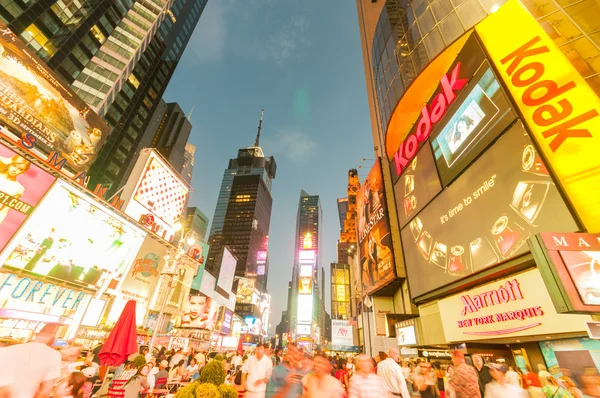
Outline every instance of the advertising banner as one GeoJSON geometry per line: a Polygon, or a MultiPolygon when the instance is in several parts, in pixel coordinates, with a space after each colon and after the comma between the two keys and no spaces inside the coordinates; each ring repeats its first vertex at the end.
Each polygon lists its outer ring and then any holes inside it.
{"type": "Polygon", "coordinates": [[[33,150],[44,159],[52,152],[56,152],[67,161],[69,168],[77,172],[87,170],[93,162],[108,135],[110,130],[102,118],[88,107],[61,78],[48,68],[4,23],[0,21],[0,124],[8,128],[0,128],[1,133],[16,142],[23,142],[26,147],[33,150]]]}
{"type": "Polygon", "coordinates": [[[0,257],[0,263],[4,268],[21,269],[37,274],[85,286],[99,286],[108,278],[119,281],[127,272],[146,235],[144,231],[120,217],[100,203],[61,181],[57,181],[41,203],[0,257]]]}
{"type": "MultiPolygon", "coordinates": [[[[173,276],[170,285],[168,277],[161,278],[159,282],[159,286],[154,299],[153,309],[159,310],[160,306],[160,301],[167,297],[167,311],[172,314],[179,314],[182,312],[184,304],[190,294],[191,284],[196,272],[190,261],[179,263],[175,270],[175,275],[173,276]]],[[[165,268],[168,266],[166,263],[165,268]]]]}
{"type": "Polygon", "coordinates": [[[190,246],[184,244],[184,249],[188,255],[193,259],[198,262],[198,270],[192,282],[191,287],[192,290],[200,290],[200,288],[204,274],[205,266],[209,250],[209,245],[203,242],[197,242],[190,246]]]}
{"type": "Polygon", "coordinates": [[[298,324],[312,324],[313,304],[313,295],[298,295],[297,298],[297,320],[296,320],[298,324]]]}
{"type": "Polygon", "coordinates": [[[154,293],[160,277],[160,273],[165,264],[164,258],[167,253],[167,246],[149,234],[144,241],[131,266],[123,283],[117,298],[113,304],[109,316],[110,320],[117,321],[127,301],[132,300],[136,301],[136,315],[138,324],[142,324],[146,312],[151,298],[154,293]]]}
{"type": "Polygon", "coordinates": [[[360,259],[362,272],[363,294],[368,294],[382,287],[395,278],[396,274],[394,258],[392,250],[392,240],[389,225],[387,208],[385,199],[381,164],[378,159],[357,194],[358,223],[357,227],[360,252],[360,259]]]}
{"type": "Polygon", "coordinates": [[[255,304],[258,300],[258,294],[255,294],[255,284],[256,280],[252,278],[247,278],[243,277],[238,279],[238,283],[237,296],[236,302],[243,304],[255,304]]]}
{"type": "Polygon", "coordinates": [[[600,389],[598,382],[598,374],[600,371],[600,341],[594,339],[584,338],[577,339],[569,339],[538,342],[549,372],[556,378],[563,376],[569,376],[579,387],[585,397],[599,397],[600,389]]]}
{"type": "Polygon", "coordinates": [[[510,0],[476,26],[476,32],[482,40],[502,79],[510,92],[545,159],[557,178],[588,232],[593,233],[600,232],[600,175],[597,171],[600,167],[600,135],[595,133],[600,130],[600,100],[548,34],[518,0],[510,0]],[[507,26],[518,26],[518,29],[506,29],[507,26]]]}
{"type": "Polygon", "coordinates": [[[334,345],[353,346],[353,328],[347,320],[332,320],[332,340],[331,344],[334,345]]]}
{"type": "Polygon", "coordinates": [[[438,303],[446,340],[450,342],[458,342],[493,338],[542,335],[560,333],[585,332],[585,322],[592,319],[586,315],[563,315],[556,312],[550,296],[546,290],[539,287],[544,285],[538,269],[534,269],[499,280],[439,301],[438,303]]]}
{"type": "Polygon", "coordinates": [[[125,213],[137,220],[143,225],[168,241],[173,241],[176,223],[181,221],[185,213],[189,189],[180,177],[162,158],[156,150],[145,148],[141,152],[130,176],[122,192],[121,197],[124,202],[123,208],[125,213]]]}
{"type": "Polygon", "coordinates": [[[545,232],[538,235],[529,241],[532,252],[549,291],[553,292],[552,297],[556,308],[559,313],[600,313],[600,235],[583,233],[557,233],[545,232]]]}
{"type": "MultiPolygon", "coordinates": [[[[228,248],[224,247],[223,252],[219,274],[219,275],[215,289],[215,293],[221,296],[225,302],[221,303],[225,305],[229,299],[232,294],[231,292],[233,285],[234,278],[237,264],[237,260],[231,253],[228,248]]],[[[229,308],[233,310],[235,308],[229,308]]]]}
{"type": "Polygon", "coordinates": [[[412,297],[417,297],[528,251],[527,240],[535,233],[546,230],[573,232],[578,229],[521,123],[517,121],[510,129],[451,185],[441,193],[401,231],[404,252],[408,274],[413,277],[408,279],[412,297]]]}
{"type": "Polygon", "coordinates": [[[417,343],[416,333],[415,329],[415,325],[409,325],[407,326],[396,326],[395,330],[397,342],[399,346],[412,345],[416,345],[417,343]]]}
{"type": "Polygon", "coordinates": [[[190,294],[183,306],[183,310],[184,314],[181,318],[180,327],[201,329],[212,330],[215,326],[218,314],[219,305],[211,298],[201,294],[190,294]]]}
{"type": "Polygon", "coordinates": [[[50,188],[54,182],[56,178],[0,143],[0,253],[12,237],[33,211],[39,202],[50,188]]]}

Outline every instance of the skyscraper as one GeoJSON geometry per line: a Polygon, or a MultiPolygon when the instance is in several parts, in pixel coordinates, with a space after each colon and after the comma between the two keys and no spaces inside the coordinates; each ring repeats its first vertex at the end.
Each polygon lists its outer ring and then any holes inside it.
{"type": "Polygon", "coordinates": [[[297,336],[311,336],[318,345],[324,332],[324,305],[320,292],[323,286],[319,286],[321,249],[321,236],[322,214],[319,195],[311,195],[301,189],[296,224],[294,262],[292,274],[292,288],[291,303],[288,307],[291,311],[290,319],[292,332],[297,336]]]}
{"type": "Polygon", "coordinates": [[[206,234],[208,227],[208,218],[201,210],[196,207],[188,207],[185,221],[184,226],[185,231],[192,231],[196,236],[198,241],[205,242],[206,238],[206,234]]]}
{"type": "Polygon", "coordinates": [[[207,0],[149,1],[118,0],[107,2],[99,2],[94,0],[70,1],[58,1],[52,0],[33,2],[18,0],[0,0],[0,16],[14,33],[22,38],[36,54],[46,61],[49,66],[66,80],[74,91],[106,120],[113,130],[90,171],[91,185],[102,183],[109,188],[109,193],[114,193],[123,181],[130,162],[136,158],[135,151],[201,15],[207,0]]]}
{"type": "Polygon", "coordinates": [[[265,157],[259,143],[263,117],[261,113],[258,131],[254,145],[239,150],[237,158],[229,160],[229,165],[225,171],[209,235],[210,250],[205,268],[215,275],[219,272],[223,247],[227,246],[238,259],[236,271],[236,276],[242,276],[256,278],[255,287],[265,293],[268,274],[268,263],[267,252],[272,203],[271,190],[272,181],[276,174],[276,165],[274,157],[265,157]]]}
{"type": "Polygon", "coordinates": [[[182,177],[187,184],[191,186],[192,182],[193,173],[195,162],[195,154],[196,146],[192,144],[188,143],[185,146],[184,157],[184,161],[183,168],[181,172],[182,177]]]}

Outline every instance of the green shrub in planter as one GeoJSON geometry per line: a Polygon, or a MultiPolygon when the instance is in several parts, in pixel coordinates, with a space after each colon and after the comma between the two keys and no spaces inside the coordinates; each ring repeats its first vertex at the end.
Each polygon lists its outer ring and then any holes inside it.
{"type": "Polygon", "coordinates": [[[191,383],[180,389],[179,389],[175,395],[175,398],[196,398],[196,390],[199,385],[198,381],[193,383],[191,383]]]}
{"type": "Polygon", "coordinates": [[[145,357],[142,355],[137,355],[133,361],[138,369],[147,363],[145,357]]]}
{"type": "Polygon", "coordinates": [[[219,354],[215,356],[214,359],[215,360],[220,361],[224,361],[224,357],[221,355],[219,354]]]}
{"type": "Polygon", "coordinates": [[[208,363],[202,370],[200,374],[199,381],[202,383],[209,383],[219,386],[225,382],[226,375],[224,367],[221,361],[213,360],[208,363]]]}
{"type": "Polygon", "coordinates": [[[238,396],[238,392],[233,386],[225,384],[221,384],[219,387],[219,391],[221,395],[221,398],[237,398],[238,396]]]}
{"type": "Polygon", "coordinates": [[[218,387],[210,383],[203,383],[196,386],[196,398],[221,398],[221,396],[218,387]]]}

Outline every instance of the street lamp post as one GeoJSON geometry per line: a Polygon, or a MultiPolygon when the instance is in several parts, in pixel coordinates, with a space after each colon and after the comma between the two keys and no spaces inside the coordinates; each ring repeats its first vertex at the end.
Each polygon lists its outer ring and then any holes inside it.
{"type": "Polygon", "coordinates": [[[186,241],[190,246],[196,241],[192,236],[188,236],[184,242],[184,231],[181,223],[177,222],[174,227],[176,232],[181,230],[181,236],[179,240],[176,252],[172,260],[169,253],[163,258],[167,261],[167,265],[172,261],[172,266],[166,266],[164,270],[161,274],[169,277],[164,297],[161,303],[161,307],[159,313],[153,333],[149,348],[149,352],[152,354],[158,332],[162,327],[163,318],[169,292],[172,286],[173,277],[177,274],[179,266],[179,261],[184,253],[183,250],[183,245],[186,241]]]}

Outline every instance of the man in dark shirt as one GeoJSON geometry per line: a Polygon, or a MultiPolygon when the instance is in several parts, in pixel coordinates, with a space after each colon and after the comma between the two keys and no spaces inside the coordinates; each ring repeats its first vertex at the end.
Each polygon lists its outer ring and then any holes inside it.
{"type": "Polygon", "coordinates": [[[484,396],[485,389],[485,385],[493,381],[492,377],[487,366],[484,366],[484,363],[482,357],[478,355],[473,355],[472,357],[474,365],[477,371],[479,376],[479,380],[481,396],[484,396]]]}

